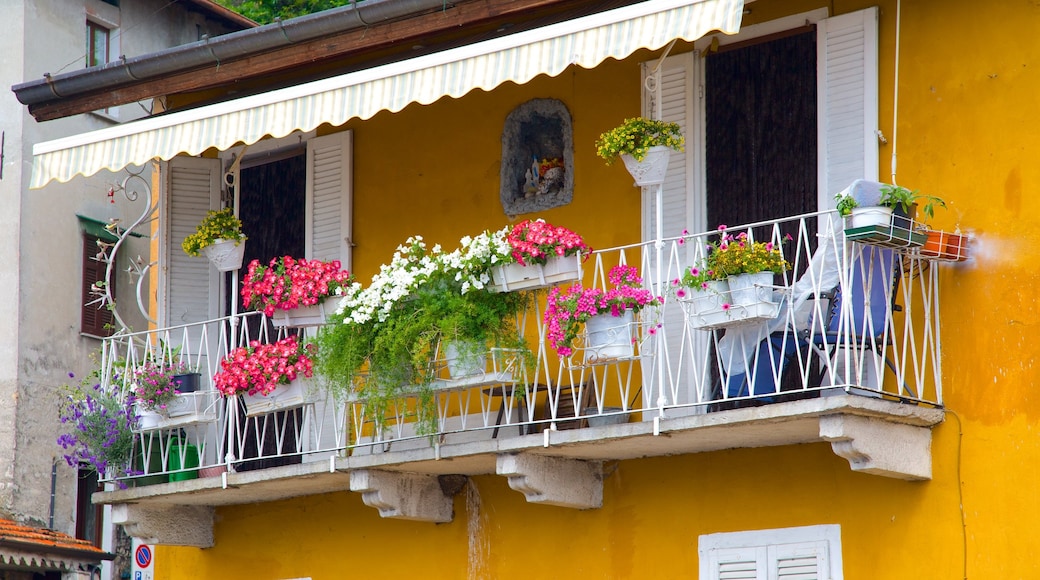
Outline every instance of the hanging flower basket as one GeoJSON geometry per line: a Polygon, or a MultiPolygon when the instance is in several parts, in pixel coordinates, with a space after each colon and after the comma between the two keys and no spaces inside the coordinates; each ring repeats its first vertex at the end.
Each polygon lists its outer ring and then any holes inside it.
{"type": "Polygon", "coordinates": [[[670,159],[671,148],[664,146],[650,147],[642,161],[637,161],[633,156],[626,154],[620,155],[626,168],[632,176],[637,186],[651,186],[663,183],[666,175],[670,159]]]}
{"type": "Polygon", "coordinates": [[[233,271],[241,268],[244,256],[245,242],[241,241],[217,239],[213,243],[202,248],[202,251],[219,272],[224,272],[233,271]]]}

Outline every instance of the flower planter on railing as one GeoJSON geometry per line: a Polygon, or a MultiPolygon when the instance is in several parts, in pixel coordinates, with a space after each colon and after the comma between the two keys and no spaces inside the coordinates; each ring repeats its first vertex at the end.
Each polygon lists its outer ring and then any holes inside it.
{"type": "Polygon", "coordinates": [[[141,432],[162,429],[167,429],[184,426],[215,421],[217,416],[216,391],[200,391],[191,393],[182,393],[177,395],[160,411],[150,410],[138,403],[135,410],[139,418],[136,431],[141,432]]]}
{"type": "Polygon", "coordinates": [[[324,398],[312,381],[301,376],[286,385],[280,385],[266,395],[242,393],[242,397],[246,405],[246,417],[256,417],[278,411],[282,411],[315,403],[324,398]]]}
{"type": "Polygon", "coordinates": [[[493,291],[505,292],[543,288],[557,284],[581,280],[581,257],[579,253],[575,255],[563,257],[555,256],[548,258],[545,265],[537,264],[523,265],[515,263],[498,266],[492,269],[493,291]]]}
{"type": "Polygon", "coordinates": [[[276,328],[300,328],[321,326],[329,322],[345,300],[345,296],[332,296],[318,304],[307,306],[300,306],[291,310],[276,310],[270,319],[276,328]]]}
{"type": "Polygon", "coordinates": [[[862,243],[897,249],[907,249],[921,246],[925,243],[927,236],[923,233],[916,231],[915,222],[903,212],[887,207],[875,206],[853,208],[851,215],[846,218],[846,227],[844,231],[846,239],[862,243]]]}
{"type": "Polygon", "coordinates": [[[610,314],[601,314],[589,318],[586,323],[586,337],[585,360],[589,362],[598,362],[617,359],[633,358],[635,341],[633,331],[634,314],[631,310],[627,310],[620,316],[616,317],[610,314]]]}

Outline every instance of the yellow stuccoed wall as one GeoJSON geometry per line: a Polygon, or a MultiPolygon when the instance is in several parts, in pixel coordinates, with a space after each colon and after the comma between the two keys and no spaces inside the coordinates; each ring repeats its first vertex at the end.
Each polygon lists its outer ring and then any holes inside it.
{"type": "MultiPolygon", "coordinates": [[[[1040,452],[1034,362],[1038,359],[1036,282],[1040,169],[1040,131],[1034,118],[1040,104],[1040,6],[1030,2],[903,1],[898,113],[898,183],[947,199],[951,209],[936,214],[935,226],[968,230],[975,236],[970,262],[941,266],[944,398],[953,415],[933,430],[933,481],[912,483],[856,473],[825,444],[729,451],[608,463],[603,508],[586,512],[528,504],[498,476],[477,476],[455,500],[455,521],[441,525],[384,520],[356,494],[340,493],[216,509],[215,548],[158,548],[156,579],[193,578],[659,578],[696,578],[698,536],[705,533],[839,523],[846,580],[949,578],[970,578],[1040,578],[1034,523],[1040,519],[1036,488],[1040,452]]],[[[507,224],[497,197],[502,123],[512,109],[530,98],[551,97],[565,101],[574,119],[575,202],[538,215],[579,231],[599,249],[639,240],[639,195],[621,165],[607,168],[594,154],[593,140],[623,117],[639,114],[638,62],[653,56],[645,51],[628,60],[498,89],[354,122],[356,274],[366,281],[409,234],[453,247],[460,236],[507,224]]],[[[889,143],[880,147],[881,181],[891,181],[896,2],[880,2],[880,127],[889,143]]],[[[867,7],[871,2],[799,2],[760,0],[752,4],[751,22],[829,5],[836,14],[867,7]]]]}

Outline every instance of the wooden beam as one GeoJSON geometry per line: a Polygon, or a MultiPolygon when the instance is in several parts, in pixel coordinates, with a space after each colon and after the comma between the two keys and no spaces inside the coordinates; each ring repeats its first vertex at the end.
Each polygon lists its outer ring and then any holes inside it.
{"type": "Polygon", "coordinates": [[[50,120],[161,96],[200,92],[235,85],[243,86],[254,80],[269,82],[272,76],[284,75],[287,80],[302,69],[360,66],[374,56],[386,57],[411,50],[413,41],[426,45],[459,39],[474,32],[492,32],[497,27],[521,16],[525,21],[557,10],[568,10],[598,4],[589,0],[466,0],[436,11],[366,28],[353,30],[315,40],[303,42],[263,53],[259,53],[211,66],[181,72],[160,78],[145,80],[117,87],[106,87],[103,91],[30,106],[30,113],[39,121],[50,120]]]}

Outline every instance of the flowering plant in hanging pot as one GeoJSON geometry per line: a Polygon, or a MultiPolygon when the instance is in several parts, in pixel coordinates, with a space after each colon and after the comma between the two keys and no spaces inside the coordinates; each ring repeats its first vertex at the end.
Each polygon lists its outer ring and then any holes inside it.
{"type": "Polygon", "coordinates": [[[228,207],[220,210],[209,211],[204,219],[198,225],[195,233],[188,236],[182,241],[182,248],[188,255],[198,257],[202,251],[221,272],[235,270],[241,267],[246,237],[242,232],[242,223],[234,214],[232,208],[228,207]]]}
{"type": "Polygon", "coordinates": [[[680,126],[676,123],[638,117],[625,120],[621,125],[600,135],[596,142],[597,154],[610,165],[616,157],[621,157],[627,168],[639,186],[655,185],[663,182],[670,156],[670,150],[683,151],[684,141],[680,126]]]}
{"type": "MultiPolygon", "coordinates": [[[[574,284],[564,291],[554,287],[549,293],[543,318],[546,328],[546,338],[561,357],[571,356],[574,351],[574,342],[577,338],[582,325],[588,323],[595,317],[603,315],[619,319],[627,318],[645,308],[662,304],[663,300],[642,286],[643,281],[637,274],[636,268],[624,264],[612,268],[608,274],[609,282],[615,286],[611,289],[586,288],[580,283],[574,284]]],[[[605,333],[617,336],[624,336],[630,352],[633,339],[628,323],[621,330],[618,321],[614,321],[613,330],[605,333]]]]}

